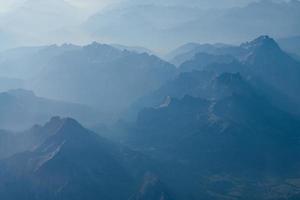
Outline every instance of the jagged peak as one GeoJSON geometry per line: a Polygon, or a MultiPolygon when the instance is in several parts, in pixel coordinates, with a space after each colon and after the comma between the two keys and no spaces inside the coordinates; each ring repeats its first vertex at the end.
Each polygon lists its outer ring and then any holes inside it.
{"type": "Polygon", "coordinates": [[[74,119],[72,118],[64,118],[62,119],[63,125],[63,127],[68,128],[78,128],[83,129],[83,126],[78,122],[74,119]]]}
{"type": "Polygon", "coordinates": [[[109,56],[107,57],[120,55],[124,52],[114,47],[107,44],[97,43],[99,42],[94,42],[92,43],[82,47],[83,50],[89,52],[89,53],[98,57],[101,56],[109,56]]]}
{"type": "Polygon", "coordinates": [[[63,133],[61,134],[68,134],[72,135],[75,131],[77,133],[82,131],[85,130],[82,125],[79,124],[75,119],[69,118],[62,118],[58,116],[54,116],[56,117],[53,117],[42,127],[44,130],[52,132],[52,135],[63,133]]]}
{"type": "Polygon", "coordinates": [[[83,47],[85,48],[96,49],[105,48],[109,49],[113,49],[118,50],[112,46],[111,46],[107,44],[105,44],[99,43],[95,41],[83,47]]]}
{"type": "Polygon", "coordinates": [[[53,127],[60,126],[62,123],[62,118],[58,116],[55,116],[51,118],[50,121],[49,121],[43,126],[44,128],[53,127]]]}

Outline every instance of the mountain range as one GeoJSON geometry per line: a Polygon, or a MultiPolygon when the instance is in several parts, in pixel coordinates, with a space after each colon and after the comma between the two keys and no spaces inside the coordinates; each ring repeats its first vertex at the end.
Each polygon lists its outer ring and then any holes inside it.
{"type": "Polygon", "coordinates": [[[104,111],[112,111],[112,113],[120,113],[130,105],[136,98],[140,97],[153,90],[157,89],[165,82],[174,77],[176,69],[173,65],[163,60],[152,54],[144,53],[149,50],[136,47],[131,47],[119,45],[112,45],[100,44],[95,42],[85,46],[79,46],[70,44],[35,47],[24,47],[2,52],[0,56],[0,70],[3,76],[25,80],[23,87],[33,91],[40,96],[71,102],[83,104],[98,108],[100,107],[104,111]],[[122,101],[118,101],[121,97],[122,101]]]}
{"type": "Polygon", "coordinates": [[[179,70],[186,72],[190,72],[194,70],[202,70],[213,71],[217,73],[228,72],[234,73],[238,72],[248,79],[252,79],[252,82],[266,94],[270,95],[270,99],[277,101],[278,106],[285,107],[291,111],[293,110],[297,110],[299,99],[297,92],[299,90],[300,80],[300,63],[287,53],[283,51],[275,41],[275,40],[267,36],[262,36],[250,42],[243,43],[239,46],[227,46],[204,48],[197,47],[183,53],[180,57],[185,57],[185,55],[194,54],[191,59],[184,62],[179,66],[179,70]],[[289,79],[284,78],[289,76],[289,79]]]}
{"type": "MultiPolygon", "coordinates": [[[[19,49],[3,53],[0,57],[1,63],[11,63],[12,73],[5,76],[25,79],[25,87],[37,92],[37,96],[29,90],[19,89],[0,93],[0,165],[0,198],[14,200],[20,199],[31,200],[101,199],[156,200],[192,200],[197,199],[220,200],[247,200],[252,199],[275,200],[284,199],[289,200],[300,199],[299,169],[300,107],[299,103],[300,63],[278,45],[276,41],[268,36],[261,36],[251,41],[236,45],[213,44],[201,45],[190,43],[176,53],[184,55],[176,66],[154,55],[138,52],[125,46],[116,46],[94,43],[84,46],[68,45],[19,49]],[[116,122],[110,124],[104,128],[99,125],[114,112],[119,112],[116,122]],[[19,70],[31,69],[27,77],[19,70]],[[44,97],[67,100],[51,100],[44,97]],[[93,128],[93,132],[83,126],[93,128]],[[75,120],[81,121],[84,126],[75,120]]],[[[4,64],[0,64],[0,70],[5,71],[4,64]]]]}
{"type": "MultiPolygon", "coordinates": [[[[112,139],[118,139],[133,148],[138,149],[148,155],[160,160],[163,166],[173,166],[164,175],[169,182],[169,186],[180,199],[226,199],[230,198],[237,199],[297,199],[300,186],[295,182],[289,186],[289,181],[297,180],[299,161],[296,157],[299,151],[298,139],[300,131],[299,118],[275,107],[253,87],[239,74],[224,73],[218,76],[213,76],[209,82],[200,79],[209,75],[204,73],[202,75],[183,86],[178,88],[178,98],[169,97],[158,106],[146,108],[139,112],[136,122],[129,124],[120,123],[112,134],[116,134],[112,139]],[[185,94],[191,93],[202,97],[193,97],[185,94]],[[195,87],[191,89],[192,83],[196,83],[195,87]],[[279,192],[274,192],[276,187],[279,192]]],[[[187,73],[181,77],[188,77],[187,73]]]]}

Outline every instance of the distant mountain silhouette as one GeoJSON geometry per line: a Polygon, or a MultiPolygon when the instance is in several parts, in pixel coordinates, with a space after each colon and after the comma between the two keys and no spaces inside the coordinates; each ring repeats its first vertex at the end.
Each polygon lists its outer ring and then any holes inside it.
{"type": "Polygon", "coordinates": [[[98,120],[101,120],[101,113],[95,110],[83,105],[52,100],[35,96],[34,92],[20,89],[12,90],[5,92],[0,93],[0,108],[1,112],[0,117],[0,125],[2,129],[17,130],[22,130],[26,129],[35,124],[40,123],[45,123],[51,116],[56,115],[75,117],[82,120],[84,124],[91,125],[98,122],[98,120]]]}
{"type": "Polygon", "coordinates": [[[223,44],[204,44],[192,43],[188,43],[186,44],[181,46],[167,54],[166,59],[170,61],[172,63],[178,66],[179,66],[185,62],[191,60],[197,54],[203,53],[210,54],[217,54],[217,52],[225,48],[234,47],[229,45],[223,44]]]}
{"type": "Polygon", "coordinates": [[[158,88],[167,81],[174,77],[175,73],[175,67],[153,55],[149,55],[145,53],[137,53],[118,49],[108,45],[95,43],[70,51],[60,54],[44,64],[43,69],[29,85],[35,91],[40,95],[68,101],[77,102],[100,108],[112,112],[119,112],[126,108],[136,99],[158,88]]]}
{"type": "Polygon", "coordinates": [[[156,54],[152,51],[146,48],[137,46],[129,46],[117,44],[112,44],[110,45],[118,49],[123,50],[131,51],[137,53],[146,53],[150,55],[154,55],[156,54]]]}
{"type": "Polygon", "coordinates": [[[45,64],[49,62],[57,56],[62,54],[65,52],[75,50],[79,48],[79,46],[69,44],[65,44],[60,46],[56,45],[45,46],[29,47],[21,47],[8,50],[4,51],[0,53],[0,69],[2,76],[4,76],[21,79],[25,79],[25,80],[33,78],[42,70],[45,64]]]}

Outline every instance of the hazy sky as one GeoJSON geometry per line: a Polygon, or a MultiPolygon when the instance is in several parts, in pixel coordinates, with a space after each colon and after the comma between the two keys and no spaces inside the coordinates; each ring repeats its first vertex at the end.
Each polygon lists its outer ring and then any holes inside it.
{"type": "MultiPolygon", "coordinates": [[[[64,1],[68,2],[73,5],[80,8],[92,11],[95,11],[102,8],[114,3],[122,1],[144,3],[155,3],[158,1],[149,0],[151,1],[141,0],[66,0],[64,1]]],[[[225,6],[240,5],[249,2],[254,1],[256,0],[211,0],[213,1],[205,0],[165,0],[161,2],[158,3],[163,3],[167,2],[169,4],[186,4],[184,5],[193,4],[197,4],[202,5],[214,7],[212,6],[225,6]]],[[[18,6],[22,5],[22,3],[27,0],[0,0],[0,12],[7,12],[12,9],[18,6]]],[[[31,1],[33,0],[29,0],[27,1],[31,1]]],[[[43,1],[45,0],[40,0],[43,1]]]]}
{"type": "Polygon", "coordinates": [[[108,43],[118,43],[128,45],[136,45],[148,47],[160,51],[188,42],[221,42],[238,43],[255,37],[261,34],[268,34],[278,37],[286,37],[292,35],[298,35],[300,30],[298,24],[300,5],[287,6],[283,4],[275,6],[269,6],[270,2],[260,4],[244,10],[246,4],[257,1],[285,1],[283,0],[160,0],[46,0],[0,0],[0,41],[2,49],[23,45],[34,45],[58,43],[69,43],[84,44],[93,41],[108,43]],[[161,6],[134,6],[140,4],[155,4],[161,6]],[[242,6],[236,9],[227,9],[235,6],[242,6]],[[206,8],[221,8],[219,10],[206,8]],[[110,9],[104,9],[107,5],[110,9]],[[169,7],[164,5],[174,5],[169,7]],[[104,11],[95,14],[98,11],[104,11]]]}
{"type": "MultiPolygon", "coordinates": [[[[119,0],[64,0],[77,7],[84,9],[93,10],[100,9],[112,3],[112,2],[116,2],[119,0]]],[[[23,2],[27,0],[0,0],[0,12],[7,12],[16,7],[22,5],[23,2]]],[[[40,0],[42,1],[44,0],[40,0]]]]}

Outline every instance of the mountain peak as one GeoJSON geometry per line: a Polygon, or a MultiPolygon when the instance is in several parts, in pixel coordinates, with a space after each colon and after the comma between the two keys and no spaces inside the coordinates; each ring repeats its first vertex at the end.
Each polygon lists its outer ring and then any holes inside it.
{"type": "Polygon", "coordinates": [[[63,127],[66,128],[70,128],[75,129],[80,128],[80,129],[84,128],[74,119],[70,118],[64,118],[62,119],[63,125],[63,127]]]}
{"type": "Polygon", "coordinates": [[[88,52],[89,52],[89,55],[95,56],[95,59],[99,59],[99,57],[112,59],[110,58],[120,57],[118,56],[122,55],[122,51],[114,47],[107,44],[97,43],[99,42],[94,42],[85,46],[83,46],[83,49],[88,52]]]}
{"type": "Polygon", "coordinates": [[[266,50],[276,49],[280,49],[279,45],[277,44],[275,40],[267,35],[263,35],[259,37],[250,42],[244,43],[240,46],[243,48],[251,50],[254,50],[262,48],[266,50]]]}
{"type": "Polygon", "coordinates": [[[71,118],[63,118],[56,116],[54,117],[52,117],[49,122],[46,123],[43,127],[43,129],[49,132],[52,132],[53,135],[57,135],[55,134],[62,135],[75,135],[78,133],[85,132],[85,129],[75,120],[71,118]]]}
{"type": "Polygon", "coordinates": [[[271,65],[278,65],[278,62],[281,62],[286,56],[274,39],[269,37],[270,36],[261,36],[257,38],[250,42],[245,43],[241,45],[241,48],[245,49],[247,53],[246,53],[244,58],[242,58],[243,61],[249,65],[254,66],[261,65],[259,64],[264,63],[263,66],[264,68],[269,65],[270,65],[270,61],[274,63],[271,65]]]}
{"type": "Polygon", "coordinates": [[[99,43],[95,41],[93,42],[92,43],[87,45],[86,47],[85,45],[86,48],[95,49],[107,48],[108,49],[113,49],[115,48],[111,46],[106,44],[99,43]]]}

